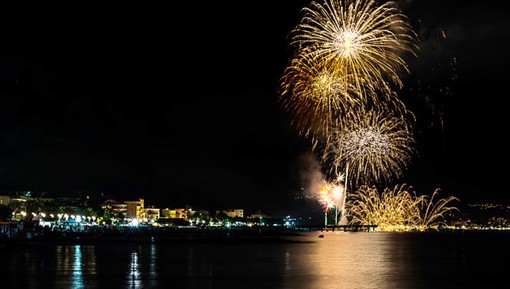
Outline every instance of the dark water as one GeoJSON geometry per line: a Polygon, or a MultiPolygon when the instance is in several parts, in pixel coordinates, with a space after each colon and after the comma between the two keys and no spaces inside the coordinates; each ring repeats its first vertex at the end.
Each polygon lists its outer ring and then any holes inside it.
{"type": "Polygon", "coordinates": [[[311,232],[296,239],[312,241],[311,243],[265,244],[140,244],[130,243],[87,245],[68,245],[34,244],[26,246],[0,246],[0,288],[57,288],[230,288],[287,288],[291,289],[374,288],[380,289],[413,288],[510,288],[510,232],[407,233],[327,232],[324,238],[318,238],[319,232],[311,232]]]}

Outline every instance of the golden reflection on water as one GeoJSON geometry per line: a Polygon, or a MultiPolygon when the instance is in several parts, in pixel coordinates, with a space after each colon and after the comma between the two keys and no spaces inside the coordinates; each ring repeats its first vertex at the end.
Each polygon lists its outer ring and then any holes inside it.
{"type": "MultiPolygon", "coordinates": [[[[310,233],[308,240],[315,242],[309,246],[299,246],[300,252],[289,246],[289,255],[296,260],[291,260],[287,263],[300,264],[291,269],[292,274],[287,274],[282,288],[298,288],[345,289],[362,288],[393,289],[398,288],[399,280],[395,280],[395,276],[407,273],[401,271],[408,269],[398,260],[399,250],[391,241],[390,234],[370,232],[322,232],[310,233]],[[323,234],[325,238],[318,238],[319,234],[323,234]]],[[[412,270],[409,270],[408,274],[412,274],[412,270]]]]}
{"type": "Polygon", "coordinates": [[[324,232],[314,231],[290,238],[309,242],[293,243],[170,244],[130,244],[68,245],[64,246],[43,244],[0,251],[3,262],[0,267],[4,282],[0,283],[0,289],[19,288],[53,288],[57,289],[80,288],[171,288],[272,289],[360,289],[467,288],[474,284],[484,284],[479,288],[500,288],[510,267],[510,253],[508,246],[510,234],[497,232],[428,233],[352,232],[324,232]],[[321,233],[325,238],[318,238],[321,233]]]}

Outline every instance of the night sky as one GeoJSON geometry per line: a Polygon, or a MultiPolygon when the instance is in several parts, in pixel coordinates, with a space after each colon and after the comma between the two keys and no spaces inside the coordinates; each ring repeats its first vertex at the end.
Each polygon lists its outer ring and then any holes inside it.
{"type": "MultiPolygon", "coordinates": [[[[279,1],[222,3],[155,4],[87,5],[0,8],[0,189],[3,193],[27,190],[72,194],[77,192],[102,193],[118,200],[145,198],[147,204],[175,207],[189,204],[197,208],[239,208],[277,212],[293,211],[294,197],[303,193],[300,172],[310,164],[301,161],[311,152],[308,143],[293,130],[287,117],[277,104],[278,82],[292,56],[287,35],[300,21],[301,11],[310,1],[278,0],[279,1]]],[[[435,188],[442,188],[442,196],[454,195],[467,202],[490,201],[508,202],[506,176],[508,170],[506,97],[507,93],[510,14],[503,1],[456,1],[398,1],[420,38],[418,57],[409,60],[411,74],[404,77],[404,88],[398,93],[417,117],[415,132],[418,152],[401,181],[415,186],[418,194],[431,194],[435,188]]]]}

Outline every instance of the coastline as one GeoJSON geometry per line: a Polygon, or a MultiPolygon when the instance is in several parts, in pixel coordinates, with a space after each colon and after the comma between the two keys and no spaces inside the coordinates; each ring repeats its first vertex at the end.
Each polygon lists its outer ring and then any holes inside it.
{"type": "Polygon", "coordinates": [[[304,236],[302,230],[286,229],[252,229],[196,228],[130,228],[125,230],[114,229],[87,231],[82,232],[56,231],[39,232],[32,234],[27,234],[13,238],[4,238],[0,239],[0,244],[22,245],[39,244],[45,243],[70,245],[77,244],[87,244],[110,243],[114,242],[153,243],[223,243],[227,244],[236,243],[269,243],[273,244],[282,243],[305,243],[309,242],[294,237],[304,236]]]}

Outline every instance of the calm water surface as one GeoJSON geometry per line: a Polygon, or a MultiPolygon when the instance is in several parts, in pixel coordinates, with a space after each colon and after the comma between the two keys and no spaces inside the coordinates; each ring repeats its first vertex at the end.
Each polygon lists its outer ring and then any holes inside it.
{"type": "Polygon", "coordinates": [[[309,232],[295,239],[311,242],[282,244],[137,244],[133,243],[82,245],[33,244],[25,246],[0,246],[0,288],[56,288],[215,288],[219,289],[238,288],[285,288],[292,289],[375,288],[379,289],[412,288],[510,288],[510,232],[405,233],[357,232],[324,232],[325,238],[318,238],[319,232],[309,232]]]}

